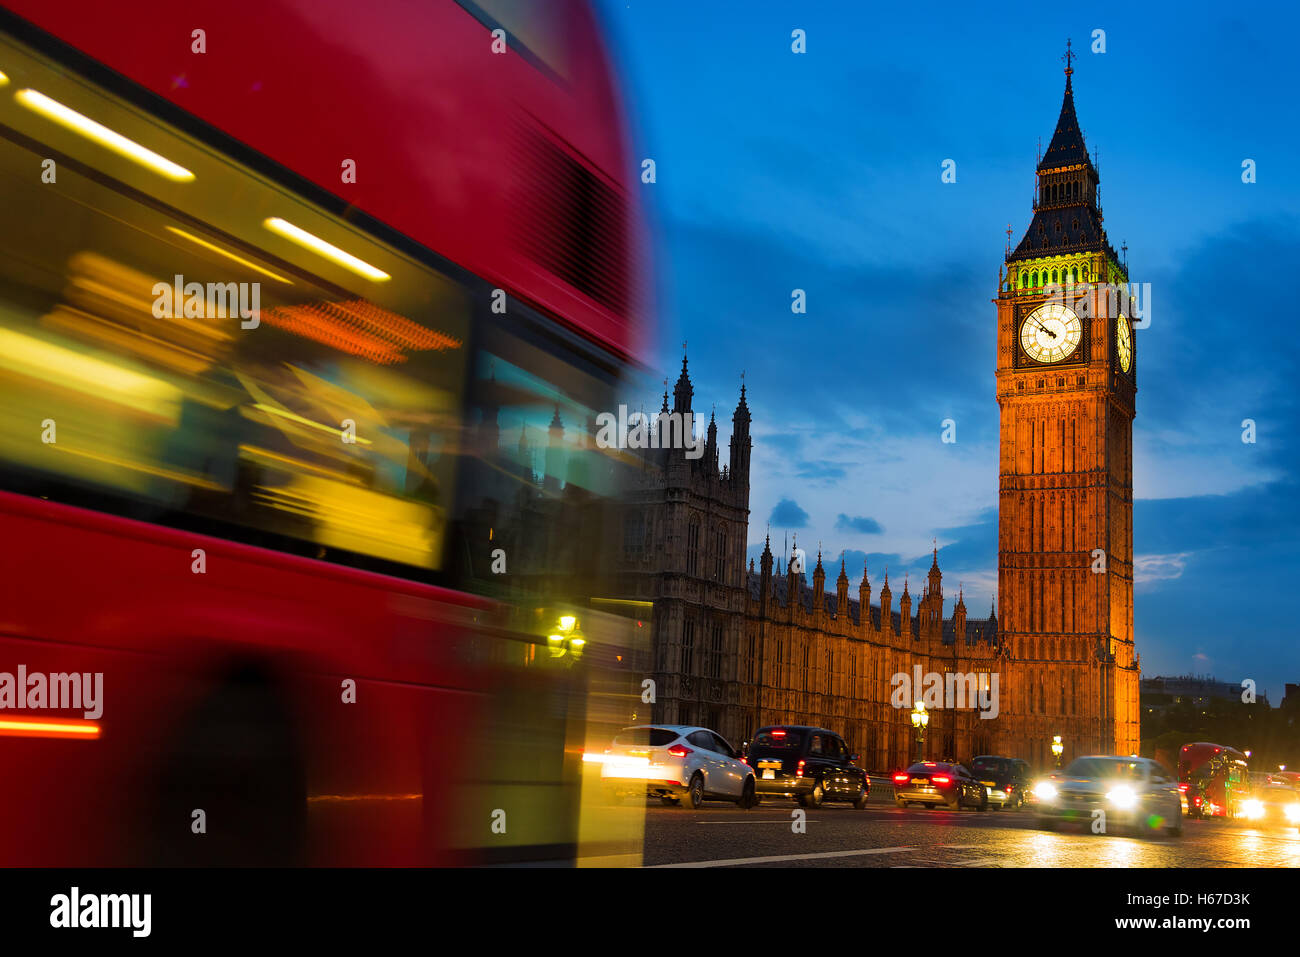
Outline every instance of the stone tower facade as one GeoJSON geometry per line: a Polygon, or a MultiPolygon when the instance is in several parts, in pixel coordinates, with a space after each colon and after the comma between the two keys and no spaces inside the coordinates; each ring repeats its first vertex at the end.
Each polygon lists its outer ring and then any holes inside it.
{"type": "Polygon", "coordinates": [[[997,300],[996,394],[1000,412],[999,527],[998,561],[1003,635],[1012,664],[1004,696],[1007,730],[1000,745],[1010,753],[1042,760],[1044,743],[1061,734],[1068,758],[1078,753],[1135,753],[1138,748],[1138,660],[1133,641],[1132,423],[1135,414],[1136,345],[1127,290],[1127,269],[1107,240],[1100,201],[1098,172],[1087,152],[1076,115],[1068,52],[1065,92],[1056,130],[1038,165],[1032,220],[1018,247],[1008,253],[997,300]]]}
{"type": "MultiPolygon", "coordinates": [[[[656,688],[655,721],[706,725],[739,742],[750,734],[740,709],[744,698],[738,679],[737,654],[744,631],[746,588],[744,564],[749,516],[750,414],[743,387],[732,420],[732,434],[726,463],[720,461],[717,424],[712,415],[705,430],[702,455],[682,447],[644,449],[630,508],[625,512],[620,570],[623,596],[653,602],[653,676],[656,688]]],[[[688,418],[688,432],[697,428],[687,361],[684,357],[670,407],[666,390],[661,411],[688,418]]]]}

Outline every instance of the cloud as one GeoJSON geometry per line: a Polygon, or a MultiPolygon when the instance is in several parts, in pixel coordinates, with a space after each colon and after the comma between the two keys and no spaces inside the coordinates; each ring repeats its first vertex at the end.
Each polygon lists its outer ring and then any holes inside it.
{"type": "Polygon", "coordinates": [[[794,501],[783,497],[772,510],[769,517],[770,523],[782,528],[803,528],[808,526],[809,514],[794,501]]]}
{"type": "Polygon", "coordinates": [[[1136,586],[1158,581],[1179,579],[1185,571],[1190,551],[1171,554],[1143,555],[1134,555],[1134,579],[1136,586]]]}
{"type": "Polygon", "coordinates": [[[814,484],[831,486],[847,475],[844,466],[833,463],[809,461],[801,465],[795,474],[799,478],[809,480],[814,484]]]}
{"type": "Polygon", "coordinates": [[[880,524],[875,520],[869,517],[852,517],[840,512],[835,527],[837,529],[848,530],[866,534],[880,534],[883,530],[880,524]]]}

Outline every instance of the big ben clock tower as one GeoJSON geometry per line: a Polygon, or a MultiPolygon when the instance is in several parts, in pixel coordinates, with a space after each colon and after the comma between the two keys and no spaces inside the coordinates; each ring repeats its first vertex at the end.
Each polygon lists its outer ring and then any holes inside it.
{"type": "Polygon", "coordinates": [[[1000,411],[999,574],[1006,670],[1001,709],[1006,719],[998,746],[1048,766],[1053,737],[1061,736],[1065,760],[1086,753],[1136,753],[1138,749],[1138,662],[1133,638],[1132,423],[1135,413],[1137,346],[1127,294],[1127,270],[1106,238],[1098,192],[1099,175],[1088,154],[1076,115],[1071,81],[1073,55],[1067,47],[1064,98],[1055,132],[1037,167],[1033,217],[1019,246],[1009,250],[996,304],[998,318],[996,392],[1000,411]]]}

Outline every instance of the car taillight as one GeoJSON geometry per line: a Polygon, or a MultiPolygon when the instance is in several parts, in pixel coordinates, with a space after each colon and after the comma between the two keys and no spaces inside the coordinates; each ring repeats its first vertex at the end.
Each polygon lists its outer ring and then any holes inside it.
{"type": "Polygon", "coordinates": [[[796,777],[802,777],[804,773],[805,763],[805,759],[800,759],[797,766],[796,773],[796,777]]]}
{"type": "Polygon", "coordinates": [[[952,782],[950,776],[937,774],[932,776],[931,779],[934,784],[941,785],[946,785],[952,782]]]}
{"type": "Polygon", "coordinates": [[[907,782],[909,777],[908,773],[901,772],[893,775],[893,781],[897,784],[902,784],[907,782]]]}
{"type": "Polygon", "coordinates": [[[1014,789],[1014,785],[1010,784],[1008,784],[1005,788],[1005,792],[1009,793],[1014,789]]]}
{"type": "Polygon", "coordinates": [[[1188,783],[1182,783],[1178,786],[1180,793],[1186,793],[1189,787],[1188,783]]]}
{"type": "Polygon", "coordinates": [[[682,745],[674,745],[668,749],[668,753],[676,757],[684,757],[694,752],[689,748],[682,745]]]}

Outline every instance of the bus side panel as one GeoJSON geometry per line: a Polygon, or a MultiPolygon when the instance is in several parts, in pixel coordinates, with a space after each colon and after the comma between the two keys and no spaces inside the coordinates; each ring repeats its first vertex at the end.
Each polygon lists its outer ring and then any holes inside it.
{"type": "MultiPolygon", "coordinates": [[[[82,864],[131,862],[153,780],[185,719],[237,669],[255,668],[283,702],[304,755],[312,863],[415,864],[444,860],[455,794],[438,781],[427,755],[436,751],[438,768],[468,768],[476,753],[472,737],[493,674],[464,664],[463,644],[484,604],[451,593],[0,493],[0,673],[102,673],[102,713],[97,740],[0,736],[0,764],[8,770],[0,799],[7,840],[0,842],[0,863],[82,864]],[[205,572],[195,572],[195,548],[204,550],[205,572]]],[[[0,718],[84,717],[82,712],[5,711],[0,718]]],[[[177,841],[189,839],[189,820],[154,825],[176,829],[177,841]]]]}

